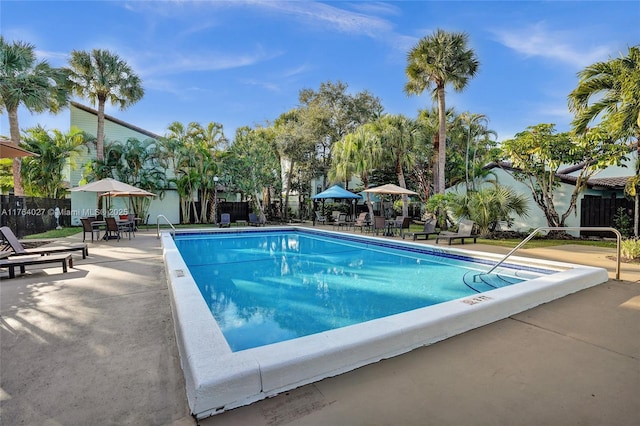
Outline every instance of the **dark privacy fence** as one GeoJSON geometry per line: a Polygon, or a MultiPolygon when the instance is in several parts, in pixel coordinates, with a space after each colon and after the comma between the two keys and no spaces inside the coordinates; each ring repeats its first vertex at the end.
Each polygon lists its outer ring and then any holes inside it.
{"type": "MultiPolygon", "coordinates": [[[[614,220],[619,208],[623,208],[630,218],[633,218],[634,206],[634,201],[624,198],[605,198],[594,196],[585,196],[581,202],[581,211],[580,226],[587,227],[615,227],[614,220]]],[[[609,232],[591,231],[581,231],[581,236],[589,236],[610,237],[613,235],[609,232]]]]}
{"type": "Polygon", "coordinates": [[[71,199],[57,199],[33,197],[26,197],[10,195],[2,195],[0,198],[0,225],[9,227],[19,239],[29,235],[36,234],[54,229],[58,226],[67,227],[71,226],[71,199]]]}

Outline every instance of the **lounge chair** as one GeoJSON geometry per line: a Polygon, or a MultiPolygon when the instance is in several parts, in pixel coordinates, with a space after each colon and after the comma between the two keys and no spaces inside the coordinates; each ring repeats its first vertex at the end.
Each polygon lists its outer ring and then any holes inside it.
{"type": "Polygon", "coordinates": [[[350,223],[347,220],[347,215],[343,213],[340,213],[336,219],[333,224],[334,228],[336,227],[340,228],[341,227],[348,227],[350,223]]]}
{"type": "Polygon", "coordinates": [[[418,239],[418,237],[424,236],[427,241],[430,235],[438,235],[439,231],[436,231],[436,226],[437,222],[436,219],[430,219],[424,222],[424,226],[422,231],[411,233],[403,234],[402,237],[404,240],[405,235],[412,235],[414,241],[418,239]]]}
{"type": "Polygon", "coordinates": [[[458,239],[460,239],[462,244],[464,244],[465,239],[469,239],[473,238],[473,242],[476,243],[478,235],[476,234],[472,234],[474,225],[474,221],[464,220],[459,222],[458,232],[448,232],[444,231],[439,233],[436,237],[436,244],[442,239],[447,240],[449,245],[451,245],[451,241],[458,239]]]}
{"type": "Polygon", "coordinates": [[[86,233],[90,233],[91,235],[91,241],[94,241],[94,234],[96,235],[96,239],[100,239],[100,230],[99,228],[92,225],[92,224],[95,220],[96,219],[84,218],[80,218],[83,228],[83,242],[85,241],[86,233]]]}
{"type": "Polygon", "coordinates": [[[230,227],[231,225],[230,214],[228,213],[222,213],[221,215],[221,219],[218,225],[218,226],[222,228],[225,227],[230,227]]]}
{"type": "Polygon", "coordinates": [[[39,265],[61,263],[62,268],[64,273],[68,272],[67,265],[68,262],[69,267],[73,267],[72,255],[68,253],[66,254],[57,254],[46,256],[20,256],[3,259],[0,259],[0,268],[8,268],[9,272],[9,278],[15,278],[15,268],[19,266],[21,274],[25,273],[26,266],[31,265],[39,265]]]}
{"type": "Polygon", "coordinates": [[[26,249],[20,242],[10,228],[5,226],[0,228],[0,233],[5,241],[5,246],[2,250],[12,250],[14,256],[33,255],[41,255],[41,256],[64,252],[75,251],[82,251],[82,256],[84,260],[88,254],[88,247],[86,243],[80,243],[67,246],[61,246],[41,247],[30,249],[26,249]]]}
{"type": "Polygon", "coordinates": [[[260,221],[255,213],[249,213],[249,220],[248,224],[251,226],[263,226],[264,224],[264,223],[260,221]]]}
{"type": "Polygon", "coordinates": [[[369,218],[369,213],[363,212],[364,213],[360,213],[353,225],[355,231],[355,228],[360,228],[362,233],[365,228],[369,228],[371,226],[369,218]]]}
{"type": "Polygon", "coordinates": [[[314,226],[316,222],[320,222],[324,224],[326,224],[327,220],[328,219],[324,216],[319,213],[321,212],[315,211],[315,215],[314,226]]]}

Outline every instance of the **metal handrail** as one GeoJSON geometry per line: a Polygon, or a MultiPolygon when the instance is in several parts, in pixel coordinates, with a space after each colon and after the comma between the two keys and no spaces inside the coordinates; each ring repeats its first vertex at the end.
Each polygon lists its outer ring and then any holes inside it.
{"type": "Polygon", "coordinates": [[[175,237],[176,229],[173,225],[168,219],[165,215],[160,214],[158,215],[157,216],[157,237],[159,240],[160,236],[160,231],[159,233],[160,227],[159,229],[160,222],[160,218],[163,218],[167,223],[173,229],[173,233],[171,235],[175,237]]]}
{"type": "Polygon", "coordinates": [[[622,235],[617,229],[609,227],[539,227],[533,231],[520,243],[514,248],[485,274],[490,274],[504,262],[514,253],[536,235],[541,230],[555,231],[578,230],[603,231],[610,231],[616,234],[617,240],[616,267],[616,279],[620,280],[620,273],[621,241],[622,235]]]}

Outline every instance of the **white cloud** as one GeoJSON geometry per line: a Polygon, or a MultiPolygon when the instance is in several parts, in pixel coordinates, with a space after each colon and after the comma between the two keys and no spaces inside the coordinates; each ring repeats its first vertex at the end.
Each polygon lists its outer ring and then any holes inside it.
{"type": "Polygon", "coordinates": [[[603,45],[592,47],[580,46],[580,36],[567,31],[553,30],[548,28],[544,22],[540,22],[527,27],[520,28],[516,30],[496,30],[492,31],[497,38],[498,42],[515,51],[529,57],[542,57],[570,64],[577,68],[583,68],[593,63],[606,59],[611,50],[608,46],[603,45]]]}

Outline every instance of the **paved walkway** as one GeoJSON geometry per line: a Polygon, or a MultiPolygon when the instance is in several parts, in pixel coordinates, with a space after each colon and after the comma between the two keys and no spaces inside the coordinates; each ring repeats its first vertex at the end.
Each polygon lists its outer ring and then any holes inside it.
{"type": "MultiPolygon", "coordinates": [[[[614,280],[433,345],[201,421],[201,425],[457,425],[465,424],[507,425],[640,425],[640,265],[623,264],[621,281],[614,280]]],[[[195,421],[189,416],[175,338],[159,243],[151,229],[129,240],[90,243],[90,256],[84,260],[74,254],[74,268],[62,275],[61,268],[34,269],[24,277],[1,280],[0,292],[0,425],[195,425],[195,421]]],[[[526,250],[520,254],[607,267],[613,277],[612,251],[572,245],[561,248],[526,250]]],[[[502,248],[465,244],[466,249],[505,252],[502,248]]]]}

